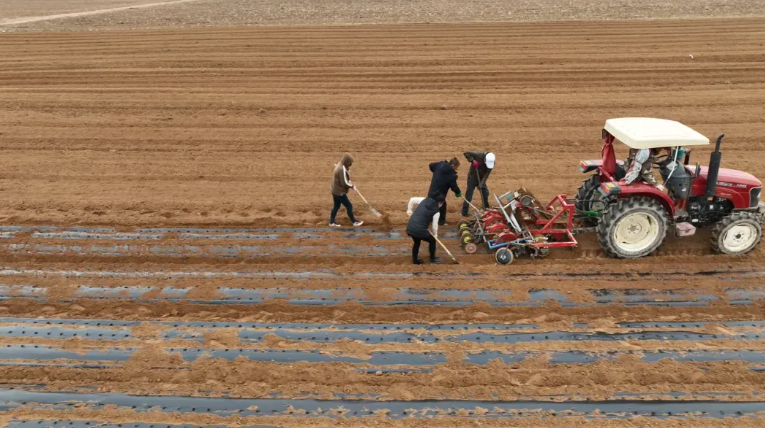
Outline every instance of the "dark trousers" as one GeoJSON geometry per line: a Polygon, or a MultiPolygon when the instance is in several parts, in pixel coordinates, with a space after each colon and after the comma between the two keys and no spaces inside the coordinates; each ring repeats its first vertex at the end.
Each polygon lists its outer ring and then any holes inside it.
{"type": "Polygon", "coordinates": [[[354,216],[352,203],[350,201],[347,195],[338,196],[333,194],[333,198],[334,204],[333,208],[331,212],[330,221],[331,224],[335,223],[337,213],[341,205],[345,207],[347,211],[348,216],[353,223],[355,223],[356,219],[354,216]]]}
{"type": "Polygon", "coordinates": [[[439,210],[439,219],[438,224],[441,226],[445,225],[446,222],[447,204],[445,200],[439,210]]]}
{"type": "Polygon", "coordinates": [[[413,262],[417,263],[420,245],[423,240],[429,243],[429,248],[430,258],[433,259],[435,258],[436,248],[436,241],[434,237],[430,234],[426,235],[420,235],[414,236],[410,234],[408,235],[413,239],[412,256],[413,262]]]}
{"type": "MultiPolygon", "coordinates": [[[[473,195],[474,191],[478,186],[478,182],[474,180],[468,179],[467,188],[465,196],[466,201],[472,202],[473,195]]],[[[489,195],[489,189],[484,184],[484,187],[479,189],[482,199],[483,209],[488,209],[489,205],[488,201],[489,195]]],[[[470,206],[467,202],[464,202],[462,208],[462,215],[468,215],[470,206]]]]}

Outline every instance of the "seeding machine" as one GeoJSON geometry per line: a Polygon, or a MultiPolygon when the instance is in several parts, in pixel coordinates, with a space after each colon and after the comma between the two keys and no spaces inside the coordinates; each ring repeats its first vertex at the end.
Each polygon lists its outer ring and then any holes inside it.
{"type": "Polygon", "coordinates": [[[638,258],[652,254],[662,245],[668,233],[681,237],[693,235],[698,227],[711,227],[711,245],[714,252],[738,256],[752,251],[760,242],[765,218],[765,204],[760,202],[761,181],[746,172],[720,168],[722,134],[718,138],[708,166],[690,166],[690,147],[708,145],[709,139],[679,122],[649,118],[621,118],[607,120],[602,132],[603,142],[601,159],[579,161],[580,172],[591,174],[580,187],[574,200],[561,193],[544,206],[526,188],[493,197],[497,206],[482,210],[474,209],[473,218],[459,222],[460,239],[466,253],[475,253],[483,243],[494,253],[498,264],[510,264],[518,256],[546,257],[552,248],[572,248],[577,246],[576,234],[594,231],[603,250],[608,256],[618,258],[638,258]],[[633,160],[616,161],[614,146],[616,139],[628,146],[632,156],[637,150],[648,149],[664,154],[656,157],[654,167],[658,168],[666,191],[638,179],[628,184],[624,179],[633,160]]]}

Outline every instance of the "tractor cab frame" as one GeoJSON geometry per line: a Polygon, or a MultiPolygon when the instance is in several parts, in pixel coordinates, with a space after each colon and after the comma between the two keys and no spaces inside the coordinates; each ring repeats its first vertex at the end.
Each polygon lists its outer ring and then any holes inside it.
{"type": "MultiPolygon", "coordinates": [[[[678,158],[684,147],[709,145],[709,138],[678,122],[663,119],[643,118],[608,119],[602,131],[602,156],[600,161],[580,161],[580,171],[586,173],[593,170],[597,171],[599,186],[596,190],[603,196],[617,196],[623,198],[638,195],[643,195],[656,199],[667,211],[671,218],[675,218],[679,202],[663,191],[640,180],[626,185],[624,178],[634,159],[630,155],[626,162],[617,162],[614,145],[616,139],[625,144],[632,152],[645,149],[662,151],[670,154],[666,160],[671,160],[673,169],[668,177],[661,177],[665,180],[686,167],[678,165],[678,158]]],[[[689,161],[690,151],[681,157],[685,162],[689,161]]],[[[600,199],[597,194],[592,194],[595,198],[600,199]]]]}

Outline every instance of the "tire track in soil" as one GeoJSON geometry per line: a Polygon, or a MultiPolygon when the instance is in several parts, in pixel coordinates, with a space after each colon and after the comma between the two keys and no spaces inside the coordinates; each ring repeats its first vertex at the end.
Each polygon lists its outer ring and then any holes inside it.
{"type": "Polygon", "coordinates": [[[136,9],[148,8],[166,5],[171,5],[190,2],[200,0],[171,0],[167,1],[138,4],[127,6],[99,9],[50,15],[30,16],[0,20],[0,26],[9,26],[33,23],[44,21],[97,15],[136,9]]]}

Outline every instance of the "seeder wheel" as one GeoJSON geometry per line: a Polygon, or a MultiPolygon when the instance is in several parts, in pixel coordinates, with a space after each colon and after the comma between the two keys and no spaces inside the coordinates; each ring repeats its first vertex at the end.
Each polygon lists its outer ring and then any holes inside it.
{"type": "Polygon", "coordinates": [[[464,247],[464,251],[468,254],[473,254],[477,251],[477,247],[478,248],[476,244],[471,242],[471,243],[466,244],[464,247]]]}
{"type": "Polygon", "coordinates": [[[461,241],[462,245],[466,245],[465,246],[475,241],[475,237],[470,233],[468,233],[463,235],[462,234],[461,241]]]}
{"type": "Polygon", "coordinates": [[[535,201],[533,197],[529,195],[525,195],[521,196],[519,201],[521,205],[527,208],[534,208],[534,203],[535,201]]]}
{"type": "Polygon", "coordinates": [[[467,235],[467,234],[471,234],[474,232],[470,229],[464,229],[460,231],[460,235],[461,237],[467,235]]]}
{"type": "Polygon", "coordinates": [[[471,222],[467,220],[460,220],[458,223],[458,230],[466,229],[471,227],[471,222]]]}
{"type": "Polygon", "coordinates": [[[497,250],[495,254],[495,259],[498,264],[503,265],[508,265],[512,263],[514,259],[513,253],[509,249],[505,248],[500,248],[502,249],[497,250]]]}

